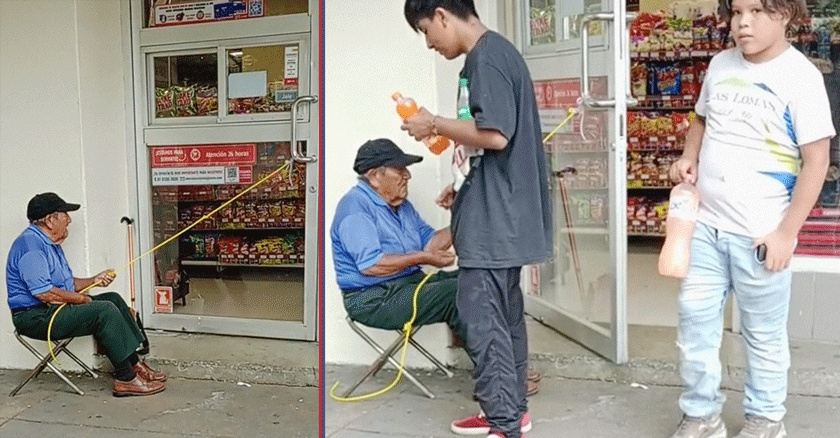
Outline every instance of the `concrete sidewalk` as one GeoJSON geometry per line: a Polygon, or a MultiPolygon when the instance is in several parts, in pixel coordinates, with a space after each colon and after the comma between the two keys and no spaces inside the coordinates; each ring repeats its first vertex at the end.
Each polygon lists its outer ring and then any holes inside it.
{"type": "Polygon", "coordinates": [[[73,437],[94,438],[119,436],[123,438],[162,438],[196,436],[220,438],[249,437],[318,437],[318,421],[319,393],[317,387],[292,387],[269,384],[244,384],[207,380],[194,380],[170,376],[166,391],[152,396],[120,398],[113,397],[110,390],[112,381],[111,376],[100,376],[97,380],[87,376],[71,375],[71,379],[86,393],[80,397],[54,374],[46,372],[25,386],[17,396],[9,398],[8,394],[29,372],[21,370],[0,370],[0,438],[62,438],[73,437]]]}
{"type": "MultiPolygon", "coordinates": [[[[545,375],[540,383],[540,392],[529,399],[529,407],[533,420],[533,428],[526,438],[637,438],[670,437],[681,417],[676,401],[681,389],[671,386],[644,386],[560,377],[550,369],[542,369],[545,375]]],[[[326,397],[325,410],[326,436],[332,438],[436,437],[451,438],[458,436],[448,431],[451,420],[476,413],[479,407],[471,399],[472,382],[468,371],[459,370],[451,380],[438,373],[420,370],[419,379],[437,395],[436,399],[429,399],[404,378],[392,391],[368,401],[341,403],[326,397]]],[[[840,398],[809,396],[790,396],[787,403],[788,411],[786,422],[789,438],[824,438],[840,436],[840,398]]],[[[742,404],[743,393],[728,391],[724,414],[730,435],[734,436],[743,424],[742,404]]],[[[328,365],[325,383],[327,390],[337,381],[341,382],[340,390],[364,373],[364,367],[328,365]]],[[[372,392],[390,383],[395,373],[387,368],[361,387],[357,394],[372,392]]],[[[547,366],[543,361],[538,368],[547,366]]]]}

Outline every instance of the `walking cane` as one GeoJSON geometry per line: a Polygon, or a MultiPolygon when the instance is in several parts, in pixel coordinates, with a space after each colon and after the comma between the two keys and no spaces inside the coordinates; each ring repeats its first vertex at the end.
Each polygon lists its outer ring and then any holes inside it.
{"type": "MultiPolygon", "coordinates": [[[[143,338],[141,348],[137,350],[137,355],[147,355],[149,352],[149,346],[150,344],[145,332],[144,327],[139,314],[136,309],[136,295],[134,270],[132,266],[129,266],[130,300],[130,307],[135,316],[136,322],[142,334],[143,338]]],[[[121,222],[127,223],[128,255],[129,264],[134,259],[133,228],[133,220],[127,217],[122,217],[121,222]]]]}
{"type": "Polygon", "coordinates": [[[569,200],[566,181],[567,177],[576,174],[577,170],[572,167],[566,167],[558,172],[559,176],[560,193],[564,209],[564,214],[567,225],[567,233],[575,271],[579,292],[582,300],[582,304],[587,301],[581,271],[581,266],[579,258],[574,227],[574,223],[569,200]]]}

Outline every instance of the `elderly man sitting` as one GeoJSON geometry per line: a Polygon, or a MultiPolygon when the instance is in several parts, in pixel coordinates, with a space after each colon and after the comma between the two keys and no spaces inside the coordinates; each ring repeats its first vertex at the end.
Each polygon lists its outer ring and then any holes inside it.
{"type": "MultiPolygon", "coordinates": [[[[405,154],[398,146],[388,139],[369,140],[359,148],[353,169],[359,174],[359,182],[339,202],[331,229],[334,260],[338,284],[343,292],[345,308],[352,319],[368,326],[384,329],[399,329],[411,318],[413,292],[425,276],[419,266],[426,264],[440,268],[453,265],[455,255],[448,250],[452,244],[449,228],[436,231],[425,222],[407,199],[407,184],[412,175],[406,167],[422,160],[420,156],[405,154]]],[[[457,336],[463,337],[455,303],[458,276],[454,273],[441,271],[434,274],[425,284],[418,298],[417,326],[445,321],[457,336]]]]}

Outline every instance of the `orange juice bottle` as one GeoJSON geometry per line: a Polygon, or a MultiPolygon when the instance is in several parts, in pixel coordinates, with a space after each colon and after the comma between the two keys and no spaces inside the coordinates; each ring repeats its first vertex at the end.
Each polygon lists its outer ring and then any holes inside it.
{"type": "Polygon", "coordinates": [[[670,196],[666,224],[666,238],[658,260],[658,270],[660,275],[678,278],[684,278],[687,274],[689,266],[691,241],[695,225],[696,217],[699,207],[699,193],[693,184],[686,183],[680,183],[672,189],[670,196]]]}
{"type": "MultiPolygon", "coordinates": [[[[397,103],[397,112],[402,119],[404,120],[416,114],[419,110],[417,104],[412,98],[404,97],[398,92],[392,93],[392,97],[397,103]]],[[[440,155],[450,144],[450,140],[443,136],[434,134],[422,140],[425,145],[436,155],[440,155]]]]}

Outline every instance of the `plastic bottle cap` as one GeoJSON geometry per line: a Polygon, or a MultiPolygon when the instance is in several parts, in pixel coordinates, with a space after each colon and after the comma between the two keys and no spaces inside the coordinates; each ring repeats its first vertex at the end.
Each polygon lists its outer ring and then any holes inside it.
{"type": "Polygon", "coordinates": [[[401,98],[402,96],[400,92],[395,92],[391,95],[392,99],[397,100],[401,98]]]}

